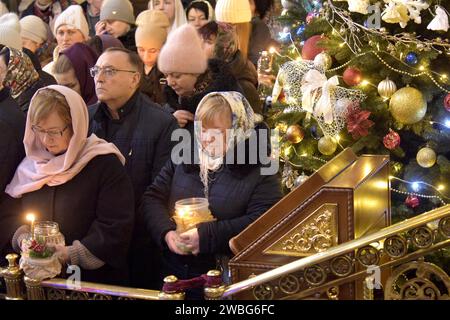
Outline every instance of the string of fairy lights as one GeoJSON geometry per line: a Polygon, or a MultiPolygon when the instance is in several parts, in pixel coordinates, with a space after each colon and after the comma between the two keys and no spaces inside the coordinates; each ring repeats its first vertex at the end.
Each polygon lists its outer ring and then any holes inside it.
{"type": "MultiPolygon", "coordinates": [[[[432,185],[422,181],[410,181],[406,180],[393,176],[389,176],[390,181],[394,180],[405,184],[410,185],[413,191],[411,192],[398,189],[389,184],[390,191],[400,194],[408,196],[415,196],[419,198],[430,199],[437,199],[442,205],[446,205],[450,201],[450,197],[448,197],[441,192],[445,189],[445,185],[441,184],[437,186],[432,185]],[[434,195],[429,194],[419,193],[422,185],[428,188],[433,189],[436,194],[434,195]]],[[[300,158],[308,158],[316,160],[322,163],[326,163],[327,161],[319,157],[314,156],[305,154],[296,154],[300,158]]],[[[292,168],[301,169],[302,166],[291,161],[287,158],[282,158],[282,161],[289,164],[292,168]]],[[[315,169],[314,172],[318,172],[315,169]]]]}

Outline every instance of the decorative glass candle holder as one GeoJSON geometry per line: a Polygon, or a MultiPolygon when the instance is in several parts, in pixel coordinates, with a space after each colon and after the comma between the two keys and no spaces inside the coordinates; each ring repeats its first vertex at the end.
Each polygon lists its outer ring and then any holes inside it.
{"type": "Polygon", "coordinates": [[[180,200],[175,203],[175,214],[173,217],[177,225],[177,232],[179,234],[196,227],[197,224],[210,221],[215,220],[210,211],[209,206],[208,199],[204,198],[188,198],[180,200]]]}
{"type": "Polygon", "coordinates": [[[34,238],[40,242],[44,243],[48,246],[65,245],[65,240],[63,234],[60,232],[58,223],[50,221],[40,221],[35,224],[34,229],[34,238]]]}

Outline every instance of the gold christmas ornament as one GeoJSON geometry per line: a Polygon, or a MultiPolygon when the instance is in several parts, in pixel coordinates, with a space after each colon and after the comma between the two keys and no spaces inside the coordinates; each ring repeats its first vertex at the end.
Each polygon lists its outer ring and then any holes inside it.
{"type": "Polygon", "coordinates": [[[434,150],[428,147],[423,147],[425,148],[420,149],[418,153],[417,154],[416,159],[419,165],[424,168],[429,168],[433,166],[436,162],[436,154],[434,150]]]}
{"type": "Polygon", "coordinates": [[[385,80],[381,81],[378,85],[378,92],[380,96],[386,99],[388,99],[397,91],[397,87],[395,83],[387,77],[385,80]]]}
{"type": "Polygon", "coordinates": [[[304,132],[302,128],[298,125],[292,125],[290,126],[289,126],[286,132],[286,139],[293,144],[296,144],[302,141],[304,137],[304,132]]]}
{"type": "Polygon", "coordinates": [[[337,147],[337,143],[335,139],[329,136],[325,136],[321,138],[318,143],[318,150],[324,155],[331,155],[335,152],[337,147]]]}
{"type": "Polygon", "coordinates": [[[314,58],[314,64],[316,67],[320,67],[324,69],[324,70],[328,70],[332,65],[332,58],[328,53],[324,52],[320,53],[314,58]]]}
{"type": "Polygon", "coordinates": [[[423,119],[426,113],[427,109],[427,103],[420,91],[414,88],[410,87],[405,87],[396,91],[391,97],[389,106],[392,116],[399,122],[406,125],[416,123],[423,119]]]}

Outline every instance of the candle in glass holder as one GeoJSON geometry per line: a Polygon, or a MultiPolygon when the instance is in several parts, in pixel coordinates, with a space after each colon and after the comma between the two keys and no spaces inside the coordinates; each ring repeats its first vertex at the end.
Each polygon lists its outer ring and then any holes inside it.
{"type": "Polygon", "coordinates": [[[193,228],[200,223],[210,221],[215,219],[210,213],[208,200],[205,198],[188,198],[186,199],[180,200],[175,203],[175,212],[174,219],[177,225],[177,232],[182,233],[193,228]]]}
{"type": "Polygon", "coordinates": [[[26,216],[26,220],[30,222],[30,227],[31,237],[32,239],[36,238],[34,237],[35,215],[32,213],[28,213],[26,216]]]}
{"type": "Polygon", "coordinates": [[[41,221],[35,224],[35,235],[36,239],[49,246],[65,245],[65,239],[63,235],[60,231],[58,223],[51,221],[41,221]]]}

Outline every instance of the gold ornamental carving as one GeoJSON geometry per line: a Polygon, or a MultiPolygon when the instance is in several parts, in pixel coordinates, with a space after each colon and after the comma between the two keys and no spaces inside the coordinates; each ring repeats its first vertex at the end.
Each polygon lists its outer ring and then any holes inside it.
{"type": "Polygon", "coordinates": [[[277,241],[264,251],[265,254],[271,254],[295,256],[303,257],[324,251],[336,245],[338,240],[337,232],[338,228],[337,217],[337,204],[323,204],[293,228],[285,234],[277,241]]]}
{"type": "Polygon", "coordinates": [[[404,264],[398,267],[387,281],[385,288],[385,300],[450,300],[450,278],[444,271],[434,264],[421,261],[404,264]]]}

